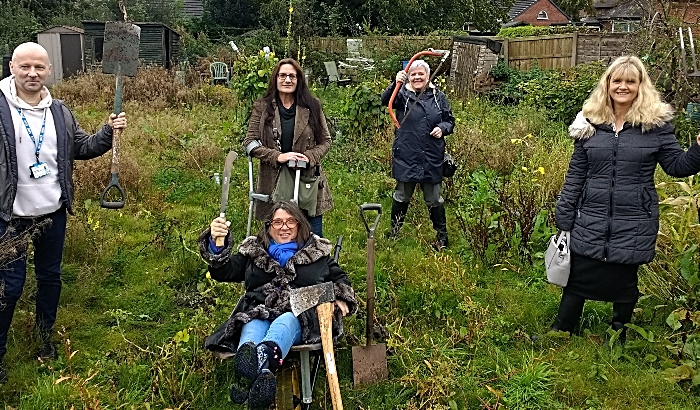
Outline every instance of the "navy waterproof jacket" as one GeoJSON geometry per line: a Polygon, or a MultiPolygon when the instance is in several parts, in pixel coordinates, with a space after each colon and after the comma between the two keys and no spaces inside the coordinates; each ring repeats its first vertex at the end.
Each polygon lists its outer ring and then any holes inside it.
{"type": "MultiPolygon", "coordinates": [[[[444,93],[436,89],[432,84],[420,95],[413,90],[409,83],[401,87],[395,98],[392,108],[396,109],[396,116],[401,127],[395,131],[395,137],[392,150],[392,175],[399,182],[429,183],[436,184],[441,182],[443,177],[442,171],[445,148],[445,137],[453,132],[455,121],[450,106],[444,93]],[[435,138],[429,134],[437,125],[442,131],[442,138],[435,138]]],[[[390,98],[396,86],[395,81],[386,88],[381,97],[383,105],[388,106],[390,98]]]]}
{"type": "Polygon", "coordinates": [[[556,206],[556,226],[563,231],[571,231],[571,250],[575,253],[602,261],[626,264],[644,264],[653,260],[655,253],[655,245],[659,228],[659,202],[653,178],[658,163],[669,176],[684,177],[700,172],[700,147],[694,142],[686,152],[680,146],[674,134],[674,126],[666,122],[672,118],[669,107],[668,114],[655,123],[643,126],[631,126],[628,122],[618,133],[608,124],[590,124],[580,113],[568,131],[575,140],[574,150],[561,194],[556,206]]]}

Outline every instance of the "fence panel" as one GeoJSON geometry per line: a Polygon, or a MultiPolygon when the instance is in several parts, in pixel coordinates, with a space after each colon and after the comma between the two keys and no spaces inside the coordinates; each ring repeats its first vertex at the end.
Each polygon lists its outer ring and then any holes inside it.
{"type": "Polygon", "coordinates": [[[527,70],[537,65],[543,69],[561,69],[565,70],[571,67],[575,59],[575,34],[565,34],[563,35],[554,35],[546,37],[526,37],[520,38],[504,39],[505,50],[504,53],[507,61],[510,66],[522,71],[527,70]]]}

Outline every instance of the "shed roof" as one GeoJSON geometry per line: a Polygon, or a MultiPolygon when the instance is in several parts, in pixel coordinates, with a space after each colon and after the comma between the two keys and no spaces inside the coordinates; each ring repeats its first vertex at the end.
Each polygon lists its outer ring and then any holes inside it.
{"type": "MultiPolygon", "coordinates": [[[[155,27],[162,26],[179,35],[179,33],[178,32],[167,25],[163,23],[159,22],[130,22],[140,27],[151,26],[151,27],[155,27]]],[[[88,24],[98,24],[103,25],[107,22],[105,21],[90,20],[84,21],[83,20],[83,25],[88,24]]]]}
{"type": "Polygon", "coordinates": [[[71,33],[83,34],[84,30],[80,28],[72,26],[60,25],[56,25],[40,31],[38,33],[71,33]]]}
{"type": "Polygon", "coordinates": [[[649,0],[601,0],[595,2],[593,6],[595,10],[595,17],[602,20],[621,19],[641,19],[649,14],[650,7],[649,0]]]}

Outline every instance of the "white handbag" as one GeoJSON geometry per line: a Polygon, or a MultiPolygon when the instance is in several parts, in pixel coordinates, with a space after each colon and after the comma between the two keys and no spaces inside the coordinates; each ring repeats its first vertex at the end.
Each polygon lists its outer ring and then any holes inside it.
{"type": "Polygon", "coordinates": [[[571,259],[571,255],[569,247],[570,239],[570,232],[566,231],[554,235],[550,238],[548,247],[545,253],[545,265],[548,282],[561,287],[566,287],[570,275],[571,259]]]}

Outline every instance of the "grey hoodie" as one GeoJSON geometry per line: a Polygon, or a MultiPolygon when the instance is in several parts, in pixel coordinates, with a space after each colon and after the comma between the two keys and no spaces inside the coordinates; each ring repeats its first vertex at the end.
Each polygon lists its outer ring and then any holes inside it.
{"type": "Polygon", "coordinates": [[[58,176],[57,149],[57,142],[56,129],[50,107],[53,101],[48,89],[44,88],[41,93],[42,99],[37,106],[31,106],[18,97],[13,76],[0,81],[0,91],[5,97],[10,107],[15,137],[15,148],[17,160],[18,176],[17,190],[12,212],[13,216],[24,217],[30,217],[43,215],[51,213],[59,209],[61,205],[60,199],[61,191],[58,176]],[[40,136],[40,131],[45,118],[45,131],[39,153],[39,160],[48,166],[49,174],[40,178],[31,178],[29,168],[37,162],[35,152],[40,136]],[[26,119],[34,137],[33,142],[23,121],[22,116],[26,119]]]}
{"type": "MultiPolygon", "coordinates": [[[[95,158],[109,151],[112,143],[112,128],[105,124],[96,134],[90,136],[81,129],[70,110],[60,101],[51,99],[48,90],[44,90],[44,98],[39,106],[41,112],[38,126],[32,124],[29,116],[37,113],[22,105],[12,90],[13,76],[0,81],[0,218],[7,222],[14,216],[37,216],[65,206],[71,212],[74,190],[72,175],[74,160],[95,158]],[[37,162],[34,156],[34,147],[16,108],[20,108],[27,118],[36,140],[40,131],[44,105],[46,103],[46,135],[40,153],[40,161],[48,163],[51,174],[25,184],[25,177],[29,180],[29,167],[25,163],[27,159],[23,151],[26,147],[31,153],[31,163],[37,162]],[[55,183],[51,182],[49,188],[32,184],[32,182],[52,181],[49,177],[56,178],[59,189],[58,203],[53,202],[55,183]],[[47,144],[49,133],[54,135],[50,159],[48,153],[47,144]],[[20,212],[28,215],[19,215],[15,211],[18,200],[20,212]],[[36,204],[46,204],[41,208],[36,204]],[[39,193],[43,196],[37,199],[39,193]],[[20,188],[20,184],[27,185],[20,188]]],[[[105,178],[109,175],[106,169],[105,178]]]]}

